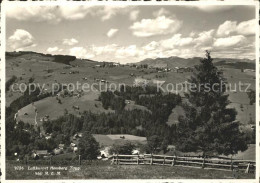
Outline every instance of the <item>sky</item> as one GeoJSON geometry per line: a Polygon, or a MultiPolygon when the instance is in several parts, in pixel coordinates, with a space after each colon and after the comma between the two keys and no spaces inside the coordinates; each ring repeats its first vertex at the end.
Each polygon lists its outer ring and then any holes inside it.
{"type": "Polygon", "coordinates": [[[16,6],[12,5],[6,9],[6,51],[32,51],[44,53],[55,54],[75,55],[78,58],[82,58],[100,61],[110,61],[124,63],[131,63],[140,61],[147,58],[161,58],[175,56],[186,58],[201,57],[205,55],[205,50],[210,50],[213,57],[226,58],[242,58],[255,59],[255,34],[258,27],[255,21],[255,10],[253,6],[232,5],[224,6],[208,5],[192,6],[188,5],[148,6],[89,6],[81,6],[77,5],[69,6],[16,6]]]}

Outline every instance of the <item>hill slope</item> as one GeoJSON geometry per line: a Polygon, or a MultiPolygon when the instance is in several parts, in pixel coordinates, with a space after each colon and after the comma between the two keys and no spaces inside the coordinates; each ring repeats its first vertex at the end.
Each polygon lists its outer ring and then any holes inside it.
{"type": "MultiPolygon", "coordinates": [[[[200,57],[188,58],[187,59],[178,57],[170,57],[166,58],[158,58],[154,59],[148,58],[137,63],[137,65],[146,64],[151,67],[160,67],[158,68],[165,67],[171,68],[180,67],[191,67],[200,63],[201,58],[200,57]]],[[[248,69],[255,69],[255,60],[244,59],[240,59],[220,58],[214,58],[213,62],[214,62],[216,66],[228,66],[226,67],[241,69],[241,68],[248,69]]]]}

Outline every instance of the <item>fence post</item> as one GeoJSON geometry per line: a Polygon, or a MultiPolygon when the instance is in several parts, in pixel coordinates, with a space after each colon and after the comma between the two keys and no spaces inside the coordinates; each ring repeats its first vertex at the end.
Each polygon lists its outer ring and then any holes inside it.
{"type": "Polygon", "coordinates": [[[164,158],[163,165],[165,165],[165,155],[164,158]]]}
{"type": "Polygon", "coordinates": [[[171,166],[174,166],[175,164],[175,159],[173,155],[173,158],[171,166]]]}
{"type": "Polygon", "coordinates": [[[79,155],[79,165],[81,165],[81,155],[79,155]]]}
{"type": "Polygon", "coordinates": [[[139,155],[138,153],[137,161],[137,165],[139,165],[139,155]]]}
{"type": "Polygon", "coordinates": [[[230,167],[233,172],[233,166],[232,155],[231,158],[231,167],[230,167]]]}
{"type": "Polygon", "coordinates": [[[116,158],[117,166],[119,164],[118,155],[117,153],[116,158]]]}
{"type": "Polygon", "coordinates": [[[250,162],[249,162],[245,171],[245,173],[249,173],[250,171],[250,162]]]}
{"type": "Polygon", "coordinates": [[[52,156],[50,156],[50,160],[49,164],[52,165],[52,156]]]}
{"type": "Polygon", "coordinates": [[[205,167],[205,154],[203,158],[202,168],[204,169],[205,167]]]}
{"type": "Polygon", "coordinates": [[[150,165],[154,164],[153,163],[153,155],[151,153],[151,160],[150,165]]]}
{"type": "Polygon", "coordinates": [[[114,160],[115,158],[113,154],[113,160],[112,158],[111,165],[115,164],[114,163],[114,160]]]}

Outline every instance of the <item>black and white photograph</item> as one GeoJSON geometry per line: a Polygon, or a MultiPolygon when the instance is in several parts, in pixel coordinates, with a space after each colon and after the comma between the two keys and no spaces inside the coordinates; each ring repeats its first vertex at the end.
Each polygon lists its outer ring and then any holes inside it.
{"type": "Polygon", "coordinates": [[[259,3],[252,1],[237,1],[233,3],[219,2],[212,3],[204,2],[152,2],[148,3],[132,2],[96,2],[83,3],[31,2],[3,2],[1,9],[2,33],[4,38],[1,63],[2,79],[2,111],[2,159],[1,163],[2,181],[18,180],[123,180],[129,179],[142,180],[151,180],[219,179],[224,180],[248,179],[258,183],[259,141],[258,137],[259,113],[258,79],[259,69],[259,3]]]}

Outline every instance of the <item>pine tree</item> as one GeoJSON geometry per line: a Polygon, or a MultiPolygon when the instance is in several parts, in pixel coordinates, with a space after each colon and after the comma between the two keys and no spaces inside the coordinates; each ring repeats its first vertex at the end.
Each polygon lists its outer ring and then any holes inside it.
{"type": "Polygon", "coordinates": [[[199,151],[203,152],[203,155],[220,154],[230,155],[231,154],[236,154],[239,150],[243,151],[247,149],[246,139],[243,133],[239,129],[239,122],[235,121],[237,112],[234,108],[227,108],[227,106],[230,102],[226,93],[226,81],[222,74],[213,64],[213,60],[210,55],[210,52],[206,51],[206,58],[202,59],[200,64],[196,66],[189,81],[190,85],[190,91],[185,94],[187,101],[183,105],[185,111],[185,115],[179,118],[178,132],[179,136],[177,144],[179,149],[183,151],[199,151]]]}
{"type": "Polygon", "coordinates": [[[92,135],[88,132],[84,132],[81,139],[79,141],[79,153],[82,157],[82,159],[91,160],[92,160],[96,159],[99,154],[100,154],[99,149],[99,144],[92,135]]]}

